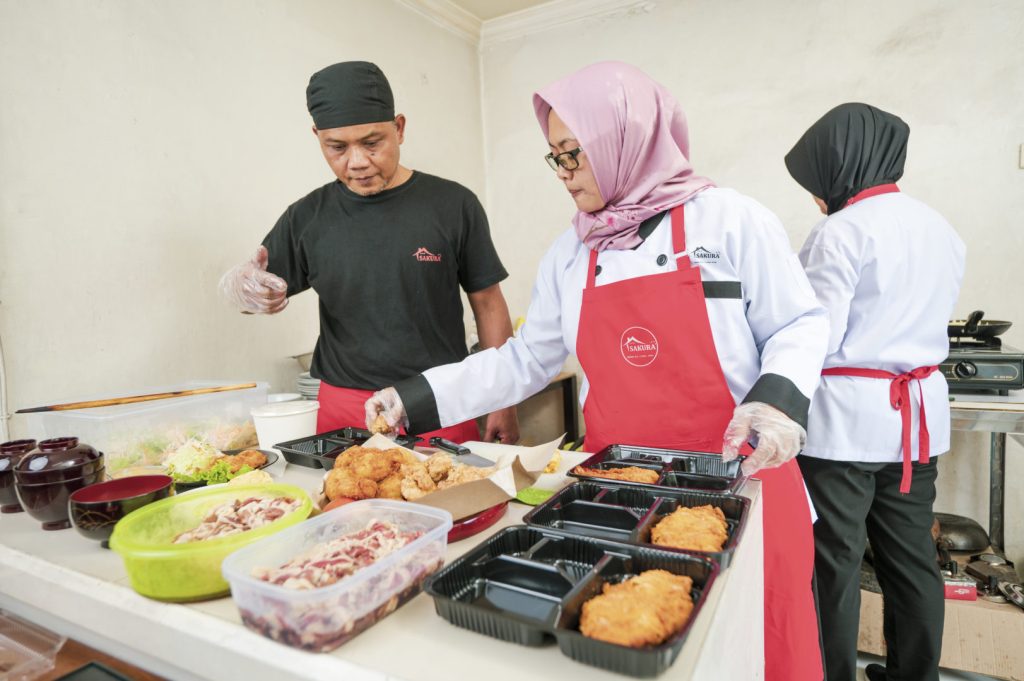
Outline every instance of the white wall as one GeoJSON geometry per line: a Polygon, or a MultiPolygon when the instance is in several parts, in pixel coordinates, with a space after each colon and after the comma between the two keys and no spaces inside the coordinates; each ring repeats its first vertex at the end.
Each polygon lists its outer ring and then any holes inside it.
{"type": "MultiPolygon", "coordinates": [[[[959,3],[922,0],[895,3],[873,0],[856,3],[735,0],[728,2],[689,1],[644,3],[642,8],[555,27],[483,47],[482,76],[487,153],[488,208],[500,252],[513,275],[507,293],[512,311],[525,311],[537,262],[556,235],[566,228],[574,206],[541,158],[547,149],[532,111],[531,92],[593,61],[620,58],[644,69],[676,94],[689,118],[692,160],[697,171],[756,198],[781,216],[797,249],[820,216],[810,198],[787,174],[782,158],[802,132],[826,110],[843,101],[865,101],[902,115],[912,128],[903,189],[934,206],[952,222],[969,246],[968,266],[958,314],[982,307],[991,318],[1017,320],[1006,339],[1024,347],[1024,300],[1019,263],[1024,252],[1024,170],[1018,169],[1018,145],[1024,142],[1024,6],[1020,1],[959,3]]],[[[974,516],[987,525],[987,437],[955,434],[953,456],[943,460],[938,509],[974,516]]],[[[1024,555],[1024,451],[1011,444],[1007,478],[1007,538],[1012,556],[1024,555]]]]}
{"type": "MultiPolygon", "coordinates": [[[[374,60],[390,78],[397,103],[409,119],[402,159],[409,166],[460,181],[483,196],[477,48],[394,1],[290,0],[88,0],[0,0],[0,332],[6,353],[12,410],[89,394],[116,394],[122,390],[202,378],[270,380],[273,390],[292,390],[299,367],[289,356],[312,350],[318,331],[315,294],[298,296],[284,313],[270,318],[244,316],[227,308],[215,294],[220,273],[250,255],[287,205],[333,178],[311,133],[304,89],[312,72],[339,60],[374,60]]],[[[22,416],[11,421],[15,435],[28,427],[22,416]]]]}

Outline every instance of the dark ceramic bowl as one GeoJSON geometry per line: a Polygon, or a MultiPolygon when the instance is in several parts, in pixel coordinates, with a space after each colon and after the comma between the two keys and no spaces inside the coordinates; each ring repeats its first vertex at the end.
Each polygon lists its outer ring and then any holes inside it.
{"type": "Polygon", "coordinates": [[[15,478],[22,484],[36,484],[74,479],[89,475],[103,467],[103,455],[92,447],[81,443],[74,437],[62,437],[39,442],[36,448],[21,457],[14,469],[15,478]]]}
{"type": "Polygon", "coordinates": [[[87,538],[100,541],[105,548],[116,523],[127,514],[150,503],[167,497],[172,493],[173,479],[165,474],[129,477],[101,482],[77,490],[69,496],[69,512],[71,523],[79,533],[87,538]]]}
{"type": "Polygon", "coordinates": [[[26,484],[16,481],[15,487],[20,504],[29,516],[41,522],[43,530],[56,530],[70,528],[68,503],[69,497],[76,490],[101,481],[106,473],[102,468],[96,472],[76,479],[38,484],[26,484]]]}
{"type": "Polygon", "coordinates": [[[14,487],[14,481],[13,470],[22,456],[26,453],[35,448],[36,441],[32,439],[24,439],[5,442],[0,445],[0,513],[15,513],[24,511],[18,501],[14,487]]]}

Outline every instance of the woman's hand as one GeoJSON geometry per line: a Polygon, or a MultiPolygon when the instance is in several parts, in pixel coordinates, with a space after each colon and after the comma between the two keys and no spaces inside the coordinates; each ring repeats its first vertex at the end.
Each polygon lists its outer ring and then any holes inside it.
{"type": "Polygon", "coordinates": [[[737,406],[725,432],[722,455],[723,461],[731,461],[737,458],[740,448],[752,438],[757,437],[757,445],[753,453],[744,460],[741,468],[743,475],[751,475],[762,469],[777,467],[789,461],[799,453],[806,439],[805,429],[776,408],[762,402],[751,402],[737,406]]]}

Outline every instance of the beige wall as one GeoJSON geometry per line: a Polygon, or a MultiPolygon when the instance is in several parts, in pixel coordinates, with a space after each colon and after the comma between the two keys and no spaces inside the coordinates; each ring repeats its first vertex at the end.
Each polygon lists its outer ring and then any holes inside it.
{"type": "MultiPolygon", "coordinates": [[[[287,205],[333,178],[312,135],[303,92],[311,72],[347,58],[375,60],[390,77],[398,106],[409,118],[403,163],[462,182],[483,194],[477,48],[395,2],[327,0],[118,0],[0,0],[0,328],[6,356],[12,410],[90,393],[105,393],[196,378],[258,379],[271,381],[274,390],[293,390],[299,366],[288,356],[312,350],[318,330],[315,295],[298,296],[283,314],[270,318],[243,316],[228,309],[215,294],[220,273],[250,255],[287,205]]],[[[20,416],[10,423],[15,434],[27,427],[20,416]]]]}
{"type": "MultiPolygon", "coordinates": [[[[525,310],[537,262],[555,236],[567,227],[573,205],[540,157],[547,151],[533,114],[530,93],[549,82],[595,60],[622,59],[645,69],[674,92],[689,117],[692,160],[698,171],[754,197],[776,212],[786,225],[794,248],[798,248],[820,216],[810,199],[786,173],[782,158],[801,133],[828,108],[844,101],[866,101],[901,114],[912,128],[904,190],[938,208],[968,242],[968,264],[958,314],[980,307],[992,318],[1016,320],[1007,342],[1024,347],[1024,301],[1019,263],[1024,252],[1024,170],[1018,169],[1018,147],[1024,139],[1024,4],[1018,1],[957,3],[923,0],[895,3],[873,0],[858,3],[769,1],[689,2],[646,3],[647,9],[594,18],[484,47],[482,77],[487,153],[488,207],[500,251],[513,275],[507,293],[512,310],[525,310]]],[[[938,508],[987,521],[987,436],[957,433],[952,456],[943,460],[938,508]]],[[[1012,557],[1024,559],[1024,449],[1011,443],[1007,477],[1007,537],[1012,557]]]]}

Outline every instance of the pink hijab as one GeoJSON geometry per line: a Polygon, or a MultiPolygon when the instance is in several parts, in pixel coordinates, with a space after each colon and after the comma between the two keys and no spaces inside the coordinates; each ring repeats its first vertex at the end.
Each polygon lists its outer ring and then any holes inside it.
{"type": "Polygon", "coordinates": [[[595,213],[577,212],[572,220],[578,236],[585,245],[596,251],[630,249],[642,242],[637,232],[642,221],[687,201],[705,188],[716,186],[709,178],[695,175],[688,158],[689,143],[685,116],[675,97],[635,66],[611,61],[592,64],[536,92],[533,99],[535,111],[543,132],[547,137],[549,111],[553,108],[574,134],[591,165],[606,206],[595,213]]]}

